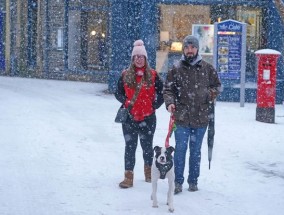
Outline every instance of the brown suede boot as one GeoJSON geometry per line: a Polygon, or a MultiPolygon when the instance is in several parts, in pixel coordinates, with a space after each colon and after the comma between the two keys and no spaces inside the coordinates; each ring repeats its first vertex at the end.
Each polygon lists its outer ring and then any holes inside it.
{"type": "Polygon", "coordinates": [[[144,166],[144,171],[145,177],[145,181],[151,183],[151,166],[145,165],[144,166]]]}
{"type": "Polygon", "coordinates": [[[128,188],[133,187],[133,171],[125,171],[125,176],[124,180],[120,183],[119,182],[119,187],[122,188],[128,188]]]}

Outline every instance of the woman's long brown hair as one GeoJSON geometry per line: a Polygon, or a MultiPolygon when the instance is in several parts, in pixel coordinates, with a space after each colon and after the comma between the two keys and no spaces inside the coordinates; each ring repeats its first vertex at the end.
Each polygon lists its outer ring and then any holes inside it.
{"type": "MultiPolygon", "coordinates": [[[[132,88],[136,88],[138,83],[137,84],[136,77],[135,66],[133,58],[132,59],[131,63],[127,69],[123,78],[124,84],[125,82],[128,86],[132,88]]],[[[148,62],[146,58],[145,61],[145,71],[142,78],[142,81],[147,84],[147,87],[149,87],[153,84],[152,81],[152,74],[151,72],[152,68],[150,67],[148,62]]]]}

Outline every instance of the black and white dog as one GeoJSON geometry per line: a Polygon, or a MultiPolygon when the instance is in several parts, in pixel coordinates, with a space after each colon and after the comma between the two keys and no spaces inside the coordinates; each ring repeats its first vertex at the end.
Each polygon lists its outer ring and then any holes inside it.
{"type": "Polygon", "coordinates": [[[153,201],[153,207],[158,207],[157,196],[157,183],[158,179],[163,179],[168,178],[168,181],[169,187],[167,195],[167,203],[169,207],[169,212],[174,212],[173,202],[174,190],[174,178],[175,180],[174,172],[172,152],[174,151],[174,147],[171,146],[167,148],[163,147],[155,146],[154,149],[155,155],[153,161],[151,172],[152,188],[152,193],[151,198],[153,201]]]}

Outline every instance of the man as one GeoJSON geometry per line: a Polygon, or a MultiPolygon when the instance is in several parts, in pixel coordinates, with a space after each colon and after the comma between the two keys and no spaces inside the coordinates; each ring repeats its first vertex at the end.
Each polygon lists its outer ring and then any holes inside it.
{"type": "Polygon", "coordinates": [[[204,61],[198,52],[199,48],[199,42],[197,38],[191,35],[184,37],[182,50],[184,51],[180,61],[168,72],[163,93],[165,103],[168,111],[174,115],[176,127],[174,133],[176,142],[174,159],[175,171],[175,194],[182,192],[182,187],[184,180],[184,173],[186,154],[189,143],[190,156],[189,159],[189,172],[187,180],[189,186],[188,190],[193,192],[198,190],[197,184],[200,172],[201,150],[202,141],[208,125],[209,119],[208,113],[209,103],[214,101],[214,100],[219,93],[221,84],[216,71],[211,64],[204,61]]]}

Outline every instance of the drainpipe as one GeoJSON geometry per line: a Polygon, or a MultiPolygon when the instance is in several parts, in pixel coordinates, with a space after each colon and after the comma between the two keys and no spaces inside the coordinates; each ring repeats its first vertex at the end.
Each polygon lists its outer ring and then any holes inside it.
{"type": "Polygon", "coordinates": [[[43,59],[44,48],[43,50],[44,41],[42,41],[43,35],[43,30],[42,25],[44,21],[44,17],[41,15],[43,11],[44,7],[43,3],[40,2],[40,0],[38,0],[37,21],[37,37],[36,42],[37,46],[36,50],[37,54],[36,64],[38,68],[38,74],[40,74],[42,76],[44,74],[43,61],[44,57],[43,59]]]}
{"type": "Polygon", "coordinates": [[[69,0],[64,0],[64,22],[63,39],[64,55],[64,67],[65,73],[68,69],[68,24],[69,8],[69,0]]]}
{"type": "Polygon", "coordinates": [[[11,32],[11,28],[10,21],[11,23],[10,14],[10,0],[6,0],[6,28],[5,51],[5,70],[7,75],[11,74],[10,73],[11,67],[11,36],[10,38],[11,32]]]}

